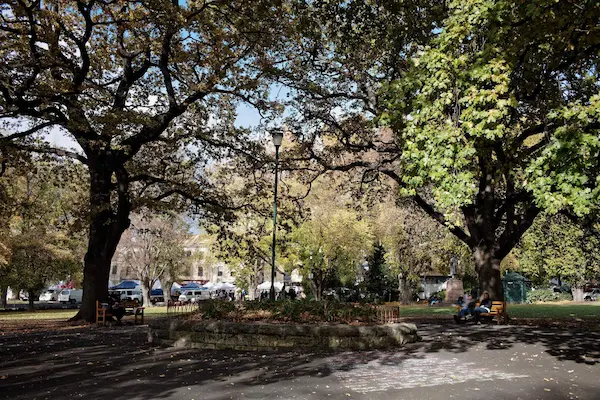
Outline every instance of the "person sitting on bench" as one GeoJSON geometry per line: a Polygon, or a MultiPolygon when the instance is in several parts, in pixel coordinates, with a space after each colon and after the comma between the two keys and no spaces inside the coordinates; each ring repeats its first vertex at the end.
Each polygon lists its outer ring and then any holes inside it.
{"type": "Polygon", "coordinates": [[[462,298],[462,305],[461,303],[462,308],[459,310],[458,314],[454,315],[454,319],[456,323],[460,323],[461,320],[472,313],[475,303],[472,299],[471,295],[466,293],[465,294],[462,298]]]}
{"type": "Polygon", "coordinates": [[[478,307],[474,308],[472,311],[472,315],[473,315],[475,319],[475,323],[480,324],[480,315],[483,313],[488,313],[491,311],[492,303],[491,298],[490,300],[489,292],[485,291],[484,290],[482,298],[478,307]]]}
{"type": "Polygon", "coordinates": [[[117,321],[117,325],[122,325],[121,319],[122,319],[125,314],[125,309],[121,303],[120,304],[120,299],[115,296],[111,296],[109,295],[107,303],[108,303],[108,311],[111,315],[115,317],[117,321]]]}

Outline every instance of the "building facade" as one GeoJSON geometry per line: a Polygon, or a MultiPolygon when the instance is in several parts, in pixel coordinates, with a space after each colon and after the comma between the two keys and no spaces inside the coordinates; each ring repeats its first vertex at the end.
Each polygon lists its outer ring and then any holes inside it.
{"type": "Polygon", "coordinates": [[[234,283],[235,279],[234,273],[225,263],[218,261],[211,248],[213,243],[211,236],[204,234],[191,235],[185,242],[183,246],[187,256],[192,259],[190,266],[187,271],[183,271],[180,281],[195,281],[201,283],[211,282],[212,283],[234,283]]]}
{"type": "MultiPolygon", "coordinates": [[[[234,271],[225,263],[218,260],[212,249],[213,239],[210,235],[204,234],[195,234],[188,237],[183,244],[185,255],[191,259],[189,267],[181,273],[177,283],[192,282],[196,282],[202,284],[209,282],[214,284],[219,283],[230,283],[235,284],[236,277],[234,271]]],[[[112,264],[109,279],[109,286],[114,286],[124,280],[138,280],[137,276],[116,256],[112,264]]],[[[286,286],[298,285],[303,281],[298,269],[296,269],[290,274],[286,274],[277,268],[275,282],[285,282],[286,286]]],[[[266,281],[270,281],[271,273],[271,266],[265,263],[262,268],[258,273],[256,279],[257,285],[266,281]]]]}
{"type": "MultiPolygon", "coordinates": [[[[218,261],[211,249],[212,241],[211,236],[204,234],[192,235],[184,241],[183,247],[187,256],[191,259],[190,265],[187,270],[182,271],[179,279],[179,283],[191,281],[201,283],[211,282],[212,283],[234,283],[235,279],[234,273],[229,268],[226,264],[218,261]]],[[[113,286],[124,280],[135,280],[139,278],[127,267],[126,263],[119,261],[118,254],[114,259],[111,268],[109,279],[109,286],[113,286]]]]}

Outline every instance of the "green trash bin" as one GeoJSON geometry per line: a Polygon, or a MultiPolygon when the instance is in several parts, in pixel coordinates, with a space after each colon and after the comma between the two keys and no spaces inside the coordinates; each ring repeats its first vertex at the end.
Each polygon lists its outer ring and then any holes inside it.
{"type": "Polygon", "coordinates": [[[515,272],[510,272],[505,275],[502,280],[505,300],[508,303],[525,303],[528,286],[530,282],[527,278],[515,272]]]}

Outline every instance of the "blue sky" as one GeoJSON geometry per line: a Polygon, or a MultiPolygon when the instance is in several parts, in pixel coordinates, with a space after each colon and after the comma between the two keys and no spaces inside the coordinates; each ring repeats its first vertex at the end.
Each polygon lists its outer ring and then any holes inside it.
{"type": "Polygon", "coordinates": [[[259,125],[261,121],[260,122],[261,117],[257,110],[251,107],[244,103],[245,104],[240,104],[237,108],[237,112],[238,114],[235,123],[236,126],[241,127],[254,127],[259,125]]]}

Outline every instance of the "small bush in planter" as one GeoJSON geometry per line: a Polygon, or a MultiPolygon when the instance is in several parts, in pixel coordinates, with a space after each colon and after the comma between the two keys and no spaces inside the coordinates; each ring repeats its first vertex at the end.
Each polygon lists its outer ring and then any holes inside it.
{"type": "Polygon", "coordinates": [[[286,300],[280,301],[248,301],[241,303],[227,302],[219,300],[211,300],[200,303],[198,313],[191,318],[242,321],[254,321],[258,320],[303,323],[317,323],[321,322],[340,323],[373,323],[378,321],[376,306],[370,304],[344,303],[333,301],[286,300]]]}

